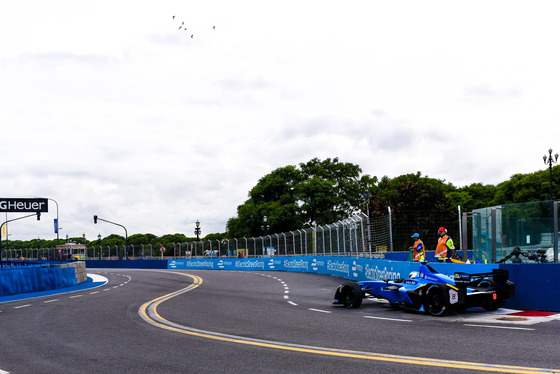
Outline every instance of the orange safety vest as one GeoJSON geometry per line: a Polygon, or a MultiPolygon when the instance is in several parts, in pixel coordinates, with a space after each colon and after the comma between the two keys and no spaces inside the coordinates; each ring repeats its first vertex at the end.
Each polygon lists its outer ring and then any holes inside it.
{"type": "Polygon", "coordinates": [[[413,261],[422,261],[425,257],[425,250],[423,242],[419,239],[415,241],[413,249],[413,261]]]}
{"type": "Polygon", "coordinates": [[[448,250],[447,241],[451,238],[447,235],[444,235],[438,239],[438,243],[436,249],[434,257],[439,258],[447,258],[447,254],[448,250]]]}

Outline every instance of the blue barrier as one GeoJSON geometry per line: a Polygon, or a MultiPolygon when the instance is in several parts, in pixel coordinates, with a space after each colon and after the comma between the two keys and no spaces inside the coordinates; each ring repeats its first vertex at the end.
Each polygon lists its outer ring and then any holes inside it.
{"type": "MultiPolygon", "coordinates": [[[[277,256],[279,257],[239,259],[200,259],[168,260],[168,269],[199,269],[222,270],[249,270],[272,271],[285,271],[304,272],[331,275],[353,280],[379,280],[405,278],[413,271],[418,271],[419,262],[397,261],[363,258],[328,256],[303,256],[289,257],[277,256]]],[[[434,262],[429,264],[441,273],[453,276],[456,271],[469,272],[490,272],[492,268],[497,268],[499,264],[470,264],[438,263],[434,262]]]]}
{"type": "Polygon", "coordinates": [[[2,265],[7,265],[0,268],[0,297],[32,292],[51,290],[72,286],[77,284],[75,269],[71,267],[67,268],[54,267],[50,267],[49,263],[15,263],[14,266],[9,266],[5,263],[2,265]]]}
{"type": "Polygon", "coordinates": [[[511,299],[506,305],[515,309],[529,309],[551,311],[560,311],[560,288],[558,282],[558,275],[560,271],[560,264],[554,263],[545,263],[541,264],[535,263],[527,264],[500,264],[500,268],[509,271],[509,279],[515,283],[516,294],[515,298],[511,299]]]}

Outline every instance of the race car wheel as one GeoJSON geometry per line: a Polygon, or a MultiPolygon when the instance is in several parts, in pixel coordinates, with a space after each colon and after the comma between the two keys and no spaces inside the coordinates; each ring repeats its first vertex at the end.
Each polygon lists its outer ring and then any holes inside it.
{"type": "MultiPolygon", "coordinates": [[[[493,299],[492,300],[488,300],[481,304],[482,308],[483,308],[488,311],[494,311],[500,308],[505,304],[505,300],[501,300],[493,299]]],[[[477,283],[477,287],[480,288],[486,288],[490,289],[495,287],[495,282],[491,279],[484,279],[477,283]]]]}
{"type": "Polygon", "coordinates": [[[433,284],[428,287],[425,293],[424,306],[425,311],[430,314],[434,316],[444,316],[448,308],[448,301],[446,297],[446,287],[442,285],[438,284],[433,284]]]}
{"type": "Polygon", "coordinates": [[[360,286],[356,283],[348,283],[343,286],[341,290],[341,302],[345,308],[358,308],[362,305],[363,293],[360,286]]]}
{"type": "Polygon", "coordinates": [[[400,304],[398,303],[394,303],[390,302],[389,305],[392,309],[396,309],[394,310],[400,309],[400,304]]]}
{"type": "Polygon", "coordinates": [[[505,301],[503,300],[491,300],[493,301],[488,301],[484,302],[481,306],[487,311],[494,311],[502,307],[505,303],[505,301]]]}

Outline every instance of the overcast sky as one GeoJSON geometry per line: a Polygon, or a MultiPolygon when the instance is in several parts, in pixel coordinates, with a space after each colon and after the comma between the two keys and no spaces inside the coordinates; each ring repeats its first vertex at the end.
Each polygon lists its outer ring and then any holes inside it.
{"type": "MultiPolygon", "coordinates": [[[[328,157],[359,165],[367,175],[395,177],[417,171],[460,187],[474,183],[499,184],[517,173],[531,173],[546,168],[541,157],[551,148],[560,153],[560,46],[559,2],[553,1],[289,1],[128,1],[21,0],[2,2],[0,14],[0,107],[2,171],[0,198],[43,197],[58,201],[61,236],[125,235],[120,227],[104,223],[93,224],[93,215],[124,225],[129,233],[182,233],[192,238],[196,219],[201,221],[202,235],[225,231],[225,224],[260,178],[277,168],[328,157]]],[[[39,223],[33,218],[9,223],[10,240],[55,239],[52,220],[57,216],[53,201],[39,223]]]]}

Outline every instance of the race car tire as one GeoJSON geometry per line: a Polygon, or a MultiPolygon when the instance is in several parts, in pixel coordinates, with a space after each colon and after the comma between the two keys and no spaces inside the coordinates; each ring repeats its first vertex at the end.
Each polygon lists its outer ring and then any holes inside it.
{"type": "Polygon", "coordinates": [[[345,308],[358,308],[362,305],[363,293],[360,286],[356,283],[347,283],[342,287],[341,292],[341,302],[345,308]]]}
{"type": "Polygon", "coordinates": [[[389,305],[392,309],[396,309],[394,310],[400,309],[400,305],[399,303],[395,303],[389,302],[389,305]]]}
{"type": "Polygon", "coordinates": [[[445,286],[441,284],[433,284],[428,287],[425,293],[424,304],[424,310],[428,313],[433,316],[443,316],[446,314],[448,307],[447,290],[445,286]]]}
{"type": "MultiPolygon", "coordinates": [[[[505,300],[488,300],[481,304],[481,307],[488,311],[494,311],[500,308],[505,304],[505,300]]],[[[479,288],[486,288],[490,289],[495,287],[495,282],[491,279],[484,279],[479,282],[475,285],[479,288]]]]}
{"type": "Polygon", "coordinates": [[[493,301],[488,301],[483,303],[481,306],[487,311],[494,311],[502,307],[505,303],[505,301],[503,300],[491,300],[493,301]]]}

